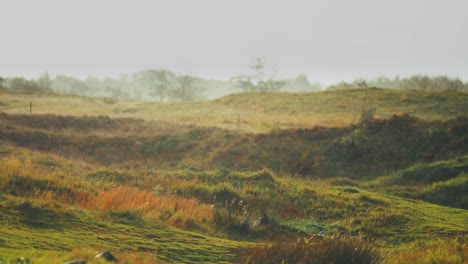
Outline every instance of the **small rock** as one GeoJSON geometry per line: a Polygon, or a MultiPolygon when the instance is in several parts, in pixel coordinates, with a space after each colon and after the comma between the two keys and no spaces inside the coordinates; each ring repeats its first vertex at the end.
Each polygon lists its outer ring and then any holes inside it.
{"type": "Polygon", "coordinates": [[[87,262],[87,261],[82,259],[80,260],[73,260],[62,263],[64,264],[86,264],[87,262]]]}
{"type": "Polygon", "coordinates": [[[105,251],[95,256],[95,258],[103,258],[107,261],[114,262],[118,262],[117,258],[116,257],[112,255],[110,251],[105,251]]]}
{"type": "Polygon", "coordinates": [[[28,264],[30,263],[30,259],[26,257],[20,257],[16,259],[16,263],[23,264],[28,264]]]}

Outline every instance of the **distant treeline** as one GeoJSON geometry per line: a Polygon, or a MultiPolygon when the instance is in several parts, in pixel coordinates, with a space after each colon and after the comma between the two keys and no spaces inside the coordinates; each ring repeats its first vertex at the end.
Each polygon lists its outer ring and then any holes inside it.
{"type": "Polygon", "coordinates": [[[122,98],[145,99],[157,99],[162,101],[173,100],[189,101],[199,99],[201,88],[195,85],[196,78],[184,75],[177,75],[165,70],[145,70],[132,75],[123,75],[118,78],[99,78],[91,77],[83,80],[68,76],[62,75],[58,75],[52,80],[47,73],[42,75],[36,80],[28,80],[21,77],[7,78],[0,78],[0,87],[15,92],[45,92],[63,94],[70,94],[82,96],[92,96],[122,98]]]}
{"type": "MultiPolygon", "coordinates": [[[[392,89],[429,90],[434,91],[450,90],[459,91],[468,91],[468,82],[464,82],[458,78],[453,78],[445,76],[414,75],[406,78],[402,78],[396,77],[395,78],[381,77],[374,79],[369,80],[365,80],[367,84],[370,87],[374,87],[392,89]]],[[[351,83],[345,82],[341,82],[337,84],[329,86],[327,89],[329,90],[350,89],[354,89],[358,88],[358,83],[364,81],[364,80],[359,80],[351,83]]]]}
{"type": "MultiPolygon", "coordinates": [[[[145,70],[129,75],[122,75],[117,78],[102,78],[90,77],[83,80],[74,77],[63,75],[58,75],[53,79],[46,73],[34,80],[29,80],[21,77],[7,78],[0,77],[0,89],[4,89],[15,92],[39,92],[63,94],[69,94],[81,96],[121,98],[143,100],[172,101],[191,101],[216,98],[230,94],[241,92],[252,92],[246,88],[241,83],[233,80],[229,81],[208,80],[186,75],[179,75],[167,70],[161,69],[155,70],[145,70]]],[[[277,81],[282,85],[273,91],[305,92],[320,91],[320,83],[310,83],[305,75],[300,75],[296,78],[287,80],[277,81]]],[[[258,89],[258,91],[271,91],[258,89]]]]}
{"type": "MultiPolygon", "coordinates": [[[[256,82],[249,79],[236,77],[228,81],[208,80],[186,75],[179,75],[163,69],[141,71],[130,75],[122,75],[118,78],[100,78],[92,77],[82,80],[70,76],[58,75],[52,80],[46,72],[37,79],[29,80],[21,77],[5,78],[0,77],[0,89],[23,93],[34,92],[69,94],[81,96],[122,98],[129,99],[167,101],[191,101],[216,98],[235,93],[242,92],[312,92],[321,90],[320,82],[310,83],[306,76],[302,74],[295,78],[284,80],[265,79],[256,82]]],[[[458,78],[443,76],[414,75],[406,78],[396,78],[381,77],[366,81],[368,87],[374,87],[392,89],[432,90],[436,91],[441,90],[468,91],[468,82],[464,82],[458,78]]],[[[348,89],[358,89],[358,84],[364,80],[359,80],[351,83],[343,82],[329,86],[327,90],[348,89]]]]}

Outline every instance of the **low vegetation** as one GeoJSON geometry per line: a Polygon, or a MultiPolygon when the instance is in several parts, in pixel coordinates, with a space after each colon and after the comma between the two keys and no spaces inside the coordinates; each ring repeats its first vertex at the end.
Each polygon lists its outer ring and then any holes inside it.
{"type": "Polygon", "coordinates": [[[244,263],[319,263],[360,263],[364,264],[371,263],[379,263],[382,261],[381,254],[375,246],[368,242],[359,238],[338,236],[324,237],[317,237],[292,239],[284,239],[278,242],[249,249],[242,257],[241,262],[244,263]]]}
{"type": "MultiPolygon", "coordinates": [[[[102,98],[86,98],[74,96],[37,94],[33,93],[19,94],[0,91],[0,111],[10,113],[29,114],[31,101],[33,114],[54,114],[80,116],[95,116],[104,115],[114,118],[129,118],[149,120],[158,123],[167,123],[179,125],[194,125],[199,127],[218,128],[256,133],[267,133],[274,129],[311,128],[315,126],[328,127],[345,127],[351,124],[360,110],[362,101],[355,98],[362,98],[362,91],[358,89],[351,90],[329,91],[317,93],[296,94],[284,93],[259,93],[235,94],[214,100],[199,102],[155,102],[133,101],[102,98]]],[[[408,90],[400,91],[371,88],[368,93],[368,105],[377,107],[374,118],[387,119],[394,115],[402,115],[407,113],[411,116],[427,121],[446,120],[465,115],[468,111],[467,101],[468,94],[454,91],[420,91],[408,90]]]]}
{"type": "MultiPolygon", "coordinates": [[[[58,263],[73,259],[87,259],[89,263],[100,263],[93,257],[102,250],[111,250],[124,263],[309,263],[313,261],[337,263],[344,259],[357,263],[458,263],[467,262],[468,213],[466,192],[468,160],[466,146],[468,121],[463,103],[454,98],[465,94],[450,92],[438,93],[428,92],[392,91],[369,89],[375,101],[381,100],[385,110],[392,98],[406,97],[409,103],[401,111],[413,114],[383,114],[355,123],[333,127],[326,124],[305,126],[300,119],[316,111],[302,106],[308,114],[297,114],[299,119],[287,129],[274,129],[261,134],[262,129],[249,132],[252,123],[240,123],[226,129],[194,124],[196,120],[178,121],[176,112],[172,121],[153,121],[177,105],[117,101],[110,104],[98,99],[66,98],[71,103],[85,102],[83,110],[61,104],[64,98],[56,95],[35,95],[38,114],[21,114],[18,107],[29,100],[25,94],[1,96],[0,133],[0,262],[13,263],[22,256],[34,263],[58,263]],[[422,102],[435,102],[435,98],[447,98],[445,106],[454,110],[442,118],[422,107],[422,102]],[[137,112],[156,112],[153,118],[135,119],[137,112]],[[138,110],[128,112],[104,111],[130,105],[138,110]],[[46,100],[52,110],[45,110],[46,100]],[[55,115],[57,108],[62,115],[55,115]]],[[[234,104],[236,109],[261,112],[267,122],[273,122],[280,110],[254,110],[267,104],[249,102],[277,98],[276,94],[255,94],[247,98],[237,95],[213,101],[179,105],[189,113],[216,106],[234,104]]],[[[343,104],[354,91],[316,93],[319,100],[334,97],[343,104]]],[[[276,99],[278,107],[296,108],[276,99]]],[[[296,100],[310,100],[313,95],[306,95],[296,100]]],[[[205,118],[203,112],[198,112],[199,120],[205,118]]]]}
{"type": "Polygon", "coordinates": [[[403,170],[397,172],[389,176],[379,178],[373,181],[366,183],[366,187],[371,190],[413,199],[418,199],[442,205],[460,208],[468,209],[468,172],[468,156],[464,155],[454,159],[441,161],[430,163],[420,163],[403,170]]]}

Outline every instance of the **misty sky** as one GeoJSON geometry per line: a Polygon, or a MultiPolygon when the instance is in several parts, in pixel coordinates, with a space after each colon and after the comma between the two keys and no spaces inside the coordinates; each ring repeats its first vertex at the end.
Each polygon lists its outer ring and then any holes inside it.
{"type": "Polygon", "coordinates": [[[17,76],[36,77],[47,71],[50,75],[65,74],[79,77],[94,76],[118,76],[122,73],[131,73],[148,68],[167,68],[181,74],[190,74],[206,78],[227,79],[232,76],[249,72],[248,64],[255,56],[266,56],[269,61],[277,65],[279,77],[292,77],[304,72],[313,81],[329,82],[359,78],[371,78],[383,75],[392,77],[396,75],[407,76],[412,74],[447,75],[468,80],[468,0],[303,0],[266,1],[260,0],[172,0],[134,1],[86,0],[74,1],[52,0],[0,0],[0,76],[17,76]]]}

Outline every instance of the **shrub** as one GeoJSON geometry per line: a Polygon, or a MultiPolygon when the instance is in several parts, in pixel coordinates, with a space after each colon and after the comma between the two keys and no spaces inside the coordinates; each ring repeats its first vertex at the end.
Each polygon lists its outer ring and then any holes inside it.
{"type": "Polygon", "coordinates": [[[122,186],[107,190],[103,189],[98,191],[93,195],[86,196],[76,200],[75,204],[86,209],[92,209],[106,213],[110,216],[116,217],[120,215],[121,218],[127,218],[126,221],[136,221],[141,218],[145,220],[160,220],[180,228],[187,228],[184,225],[189,223],[192,218],[200,222],[209,222],[212,218],[212,209],[207,205],[201,204],[195,199],[169,195],[156,195],[148,191],[122,186]]]}
{"type": "Polygon", "coordinates": [[[51,93],[53,91],[49,88],[45,87],[41,87],[41,86],[38,82],[33,80],[28,80],[20,77],[16,77],[11,79],[6,82],[7,86],[11,91],[21,93],[26,93],[43,92],[47,92],[51,93]]]}
{"type": "Polygon", "coordinates": [[[215,174],[217,177],[224,178],[228,176],[232,173],[230,169],[223,167],[218,168],[215,172],[215,174]]]}
{"type": "Polygon", "coordinates": [[[379,263],[381,260],[380,252],[369,242],[359,237],[337,236],[331,236],[329,237],[319,237],[303,238],[284,240],[280,242],[275,242],[271,244],[257,246],[249,249],[241,253],[239,257],[239,263],[293,263],[297,264],[306,263],[357,263],[361,264],[370,263],[379,263]]]}
{"type": "Polygon", "coordinates": [[[126,173],[114,170],[98,170],[100,171],[93,172],[88,174],[87,177],[88,177],[95,180],[102,180],[114,182],[122,184],[123,183],[129,182],[132,178],[132,176],[126,173]]]}
{"type": "Polygon", "coordinates": [[[359,187],[359,182],[355,180],[349,179],[350,178],[336,177],[338,178],[333,178],[329,180],[330,184],[330,185],[335,186],[346,186],[355,187],[359,187]]]}
{"type": "Polygon", "coordinates": [[[341,142],[340,142],[342,145],[350,147],[350,146],[361,147],[366,146],[364,145],[368,142],[368,138],[364,132],[360,129],[354,129],[349,135],[341,138],[341,142]]]}
{"type": "Polygon", "coordinates": [[[237,200],[240,201],[241,197],[230,187],[225,185],[211,186],[204,184],[195,184],[187,183],[186,182],[187,186],[179,185],[176,189],[175,193],[180,196],[193,197],[204,203],[208,203],[209,204],[214,203],[223,205],[226,203],[237,200]]]}
{"type": "Polygon", "coordinates": [[[157,155],[165,153],[172,153],[181,152],[185,151],[190,148],[190,139],[187,134],[179,134],[175,135],[168,135],[157,138],[156,139],[148,140],[144,143],[141,150],[142,154],[147,155],[145,156],[157,155]]]}
{"type": "Polygon", "coordinates": [[[466,190],[468,190],[468,174],[463,174],[458,177],[444,182],[435,183],[430,186],[423,192],[416,196],[417,198],[434,203],[447,206],[456,207],[464,209],[468,209],[468,194],[466,190]]]}
{"type": "Polygon", "coordinates": [[[272,175],[267,169],[263,169],[263,170],[253,173],[246,177],[245,179],[249,181],[256,182],[267,182],[274,183],[275,181],[275,180],[272,175]]]}
{"type": "Polygon", "coordinates": [[[420,165],[412,169],[404,171],[401,178],[399,178],[396,184],[402,184],[402,185],[410,183],[427,183],[425,184],[432,183],[442,181],[446,181],[456,177],[462,172],[460,169],[455,168],[445,165],[428,166],[424,165],[420,165]]]}
{"type": "Polygon", "coordinates": [[[229,202],[226,201],[224,205],[220,204],[215,206],[213,214],[214,221],[218,226],[226,228],[231,231],[242,233],[247,233],[255,223],[252,219],[253,218],[252,214],[249,209],[249,205],[248,205],[242,200],[236,200],[235,198],[229,202]]]}
{"type": "Polygon", "coordinates": [[[220,206],[216,206],[214,210],[214,221],[217,225],[239,233],[247,233],[250,229],[250,218],[247,212],[240,212],[230,209],[227,207],[220,206]]]}
{"type": "Polygon", "coordinates": [[[139,217],[136,213],[129,210],[125,210],[121,211],[110,211],[105,214],[107,216],[115,221],[119,223],[127,224],[131,224],[142,223],[143,221],[140,216],[139,217]]]}
{"type": "Polygon", "coordinates": [[[343,192],[350,193],[359,193],[360,191],[354,187],[343,187],[341,188],[340,188],[343,192]]]}

